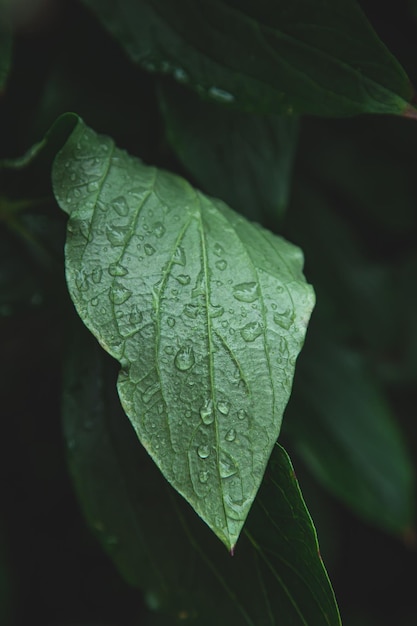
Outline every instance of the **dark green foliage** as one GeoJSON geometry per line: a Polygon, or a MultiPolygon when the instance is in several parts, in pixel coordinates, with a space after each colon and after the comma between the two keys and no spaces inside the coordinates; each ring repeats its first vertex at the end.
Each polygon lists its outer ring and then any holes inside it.
{"type": "Polygon", "coordinates": [[[323,554],[341,606],[345,626],[410,626],[415,623],[415,509],[417,326],[416,321],[417,131],[413,84],[417,84],[415,2],[400,2],[389,12],[373,0],[320,2],[144,0],[12,3],[0,0],[0,175],[0,336],[3,368],[0,385],[3,413],[0,459],[4,504],[0,521],[0,622],[8,626],[44,623],[50,626],[167,626],[174,624],[281,626],[341,626],[337,604],[318,549],[317,536],[284,445],[289,452],[317,527],[323,554]]]}

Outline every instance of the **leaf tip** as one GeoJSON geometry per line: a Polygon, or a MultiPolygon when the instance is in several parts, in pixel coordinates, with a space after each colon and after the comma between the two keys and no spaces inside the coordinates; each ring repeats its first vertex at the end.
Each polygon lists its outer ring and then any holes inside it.
{"type": "Polygon", "coordinates": [[[402,114],[402,118],[403,117],[416,120],[417,118],[417,109],[411,104],[407,104],[402,114]]]}

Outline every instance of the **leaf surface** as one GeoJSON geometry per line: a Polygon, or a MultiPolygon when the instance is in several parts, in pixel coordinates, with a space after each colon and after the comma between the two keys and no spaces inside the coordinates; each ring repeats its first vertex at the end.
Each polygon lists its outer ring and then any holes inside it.
{"type": "Polygon", "coordinates": [[[121,573],[133,585],[140,588],[158,623],[171,624],[189,620],[204,626],[241,624],[251,626],[289,624],[296,626],[339,626],[340,622],[334,596],[318,552],[315,532],[298,487],[290,461],[282,447],[275,446],[267,473],[233,559],[228,555],[206,526],[168,485],[141,446],[120,406],[115,389],[117,368],[76,319],[68,341],[69,349],[65,365],[63,416],[69,463],[77,494],[88,522],[121,573]]]}
{"type": "Polygon", "coordinates": [[[203,101],[196,95],[172,83],[164,82],[159,89],[159,101],[165,121],[167,138],[181,161],[206,192],[220,198],[250,219],[281,218],[289,202],[292,169],[298,138],[298,119],[294,116],[280,116],[248,114],[230,110],[215,103],[203,101]]]}
{"type": "Polygon", "coordinates": [[[355,0],[328,0],[319,4],[304,0],[297,2],[286,0],[278,3],[269,1],[205,0],[196,3],[191,0],[180,0],[174,3],[169,0],[127,0],[117,3],[110,0],[84,0],[113,35],[123,46],[131,58],[148,70],[170,74],[179,82],[185,83],[205,97],[248,111],[342,116],[368,112],[402,114],[413,93],[405,72],[377,36],[355,0]]]}
{"type": "Polygon", "coordinates": [[[369,371],[363,358],[359,353],[347,347],[329,331],[329,323],[324,326],[313,324],[310,338],[297,372],[297,381],[289,408],[286,429],[294,447],[319,482],[367,521],[392,532],[402,533],[413,525],[415,514],[413,501],[415,478],[412,462],[388,403],[369,371]]]}
{"type": "Polygon", "coordinates": [[[267,460],[276,441],[291,388],[295,360],[303,342],[315,295],[301,273],[302,255],[299,249],[237,215],[221,202],[202,195],[181,178],[147,166],[115,147],[111,139],[95,134],[80,121],[54,162],[53,185],[58,204],[70,215],[66,251],[66,268],[69,291],[80,316],[102,345],[122,366],[117,385],[121,400],[139,438],[168,480],[191,504],[229,549],[235,544],[263,476],[267,460]]]}

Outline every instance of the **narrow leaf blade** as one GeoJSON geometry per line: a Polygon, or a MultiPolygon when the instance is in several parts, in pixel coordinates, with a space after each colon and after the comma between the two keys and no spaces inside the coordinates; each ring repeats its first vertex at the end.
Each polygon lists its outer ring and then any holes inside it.
{"type": "Polygon", "coordinates": [[[54,162],[53,175],[54,192],[61,207],[70,214],[66,252],[66,268],[69,291],[80,316],[104,348],[122,364],[118,385],[121,401],[140,439],[169,482],[190,502],[197,512],[230,549],[235,544],[263,476],[264,470],[280,429],[283,412],[289,397],[296,357],[301,347],[315,298],[301,273],[303,258],[299,249],[233,213],[227,206],[194,190],[183,179],[146,166],[117,148],[109,138],[99,136],[80,122],[54,162]]]}

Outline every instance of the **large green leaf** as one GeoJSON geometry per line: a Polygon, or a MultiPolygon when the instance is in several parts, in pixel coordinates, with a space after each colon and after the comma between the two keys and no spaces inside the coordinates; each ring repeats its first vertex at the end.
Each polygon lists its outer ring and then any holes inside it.
{"type": "Polygon", "coordinates": [[[340,622],[332,591],[318,552],[315,532],[298,487],[290,461],[282,448],[276,445],[265,478],[235,554],[232,559],[181,497],[172,491],[138,442],[133,430],[122,410],[115,389],[117,367],[77,321],[68,339],[69,349],[65,370],[63,416],[70,468],[80,503],[90,526],[124,577],[132,584],[142,589],[148,606],[162,618],[151,623],[171,624],[188,620],[203,626],[246,625],[338,626],[340,622]]]}
{"type": "Polygon", "coordinates": [[[329,324],[315,323],[297,373],[297,381],[288,411],[286,430],[295,449],[321,484],[347,504],[355,512],[368,521],[387,530],[401,533],[414,524],[414,472],[413,465],[397,424],[383,393],[371,375],[363,358],[359,353],[346,346],[331,333],[329,324]]]}
{"type": "Polygon", "coordinates": [[[116,3],[112,0],[84,0],[125,48],[132,59],[151,71],[167,73],[207,97],[251,111],[275,113],[307,113],[341,116],[367,112],[402,114],[413,93],[405,72],[378,38],[355,0],[328,0],[319,4],[306,0],[296,2],[285,0],[278,3],[270,0],[202,0],[197,3],[190,0],[125,0],[116,3]]]}
{"type": "Polygon", "coordinates": [[[161,85],[159,98],[166,125],[167,136],[173,148],[181,160],[205,191],[220,198],[251,219],[280,218],[288,205],[292,170],[298,134],[298,119],[293,116],[263,116],[232,111],[215,103],[204,102],[198,96],[174,84],[166,82],[161,85]]]}
{"type": "Polygon", "coordinates": [[[66,268],[69,291],[81,318],[104,348],[122,364],[118,385],[122,404],[144,446],[167,478],[189,502],[228,547],[234,547],[263,475],[267,461],[279,433],[283,411],[289,398],[296,357],[302,345],[315,295],[302,276],[302,255],[299,249],[240,217],[219,201],[206,197],[178,177],[148,166],[115,147],[111,139],[94,133],[80,122],[54,162],[53,183],[58,204],[70,215],[66,248],[66,268]]]}

